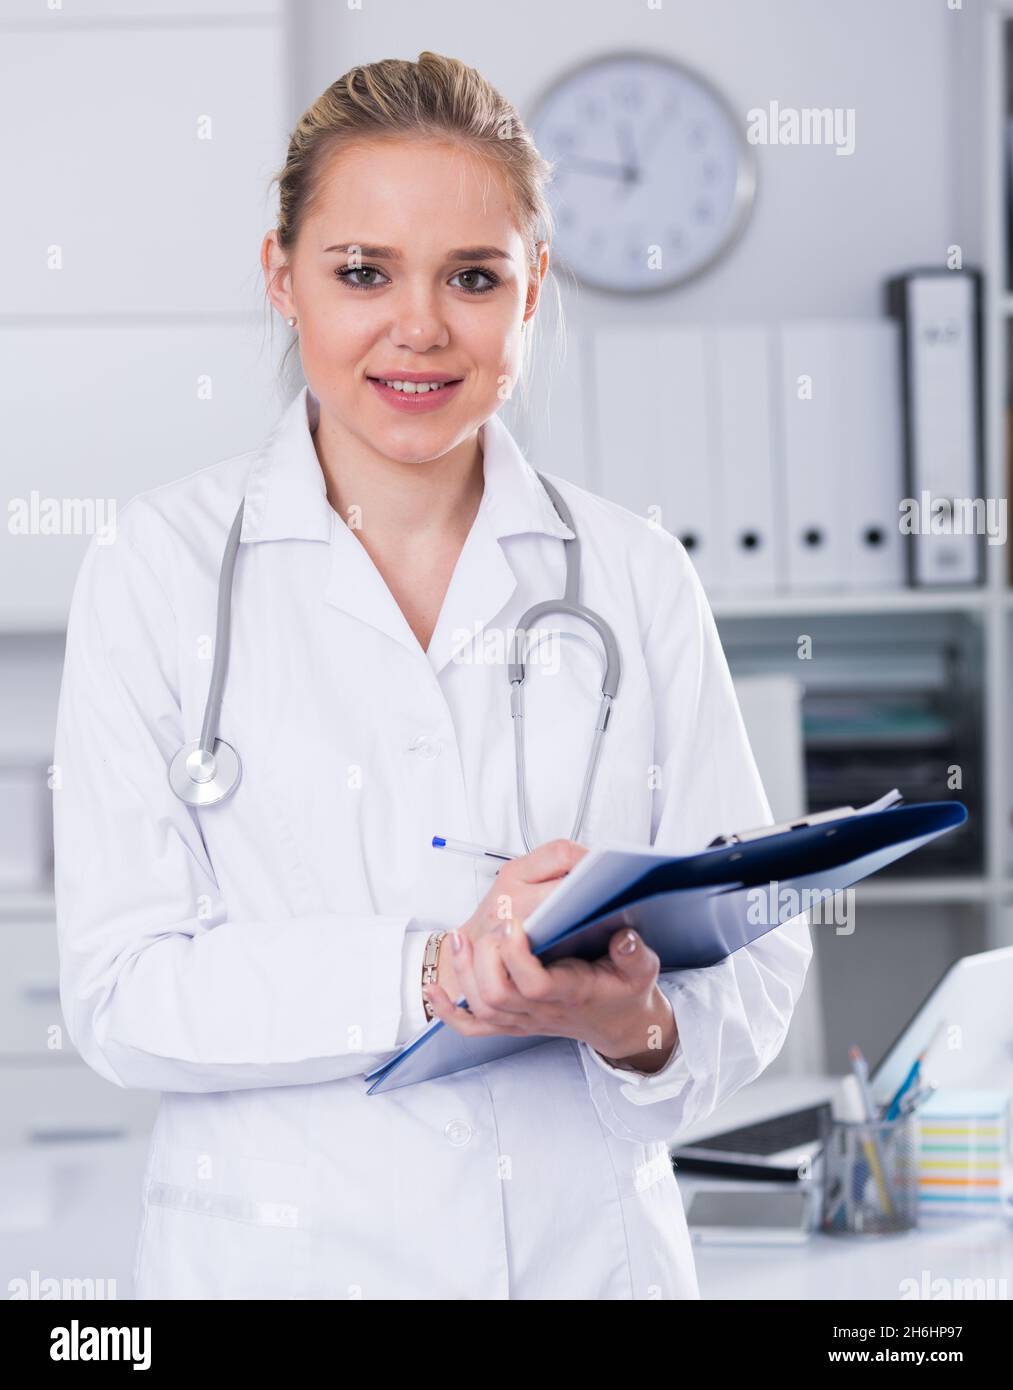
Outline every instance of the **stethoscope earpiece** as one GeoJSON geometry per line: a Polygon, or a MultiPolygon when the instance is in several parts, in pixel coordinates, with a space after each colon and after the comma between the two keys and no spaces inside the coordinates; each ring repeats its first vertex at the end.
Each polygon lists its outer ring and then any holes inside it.
{"type": "Polygon", "coordinates": [[[184,802],[193,806],[213,805],[227,798],[238,786],[242,771],[240,759],[235,749],[222,739],[215,739],[212,754],[205,753],[199,739],[182,746],[169,765],[169,781],[174,792],[184,802]]]}

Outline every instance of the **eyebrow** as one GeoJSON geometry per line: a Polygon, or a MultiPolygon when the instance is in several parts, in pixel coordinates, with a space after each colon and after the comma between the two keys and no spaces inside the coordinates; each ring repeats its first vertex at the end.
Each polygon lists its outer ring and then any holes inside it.
{"type": "MultiPolygon", "coordinates": [[[[404,259],[397,249],[390,247],[350,243],[330,246],[324,249],[325,254],[330,252],[349,253],[357,250],[365,257],[395,261],[404,259]]],[[[507,260],[511,259],[510,254],[502,249],[492,246],[479,246],[467,248],[460,248],[450,251],[447,260],[493,260],[498,259],[507,260]]]]}

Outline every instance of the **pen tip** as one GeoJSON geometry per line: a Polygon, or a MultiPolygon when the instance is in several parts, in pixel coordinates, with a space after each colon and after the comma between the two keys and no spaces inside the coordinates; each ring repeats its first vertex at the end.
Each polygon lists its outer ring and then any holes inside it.
{"type": "Polygon", "coordinates": [[[432,847],[444,847],[446,843],[445,837],[436,836],[434,835],[432,839],[432,847]]]}

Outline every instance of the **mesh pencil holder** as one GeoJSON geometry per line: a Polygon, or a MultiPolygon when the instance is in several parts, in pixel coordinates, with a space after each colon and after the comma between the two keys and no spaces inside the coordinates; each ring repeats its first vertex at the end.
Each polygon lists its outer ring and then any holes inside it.
{"type": "Polygon", "coordinates": [[[917,1120],[913,1114],[904,1118],[857,1123],[826,1120],[823,1127],[823,1183],[821,1229],[830,1234],[888,1234],[912,1229],[917,1225],[919,1198],[917,1120]]]}

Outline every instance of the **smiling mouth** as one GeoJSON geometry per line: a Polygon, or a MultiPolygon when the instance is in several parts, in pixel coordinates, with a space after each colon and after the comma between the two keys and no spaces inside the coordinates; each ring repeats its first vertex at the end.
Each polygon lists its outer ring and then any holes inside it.
{"type": "Polygon", "coordinates": [[[455,385],[463,379],[429,380],[416,381],[399,378],[391,378],[367,377],[368,380],[384,386],[403,394],[425,394],[438,391],[449,385],[455,385]]]}

